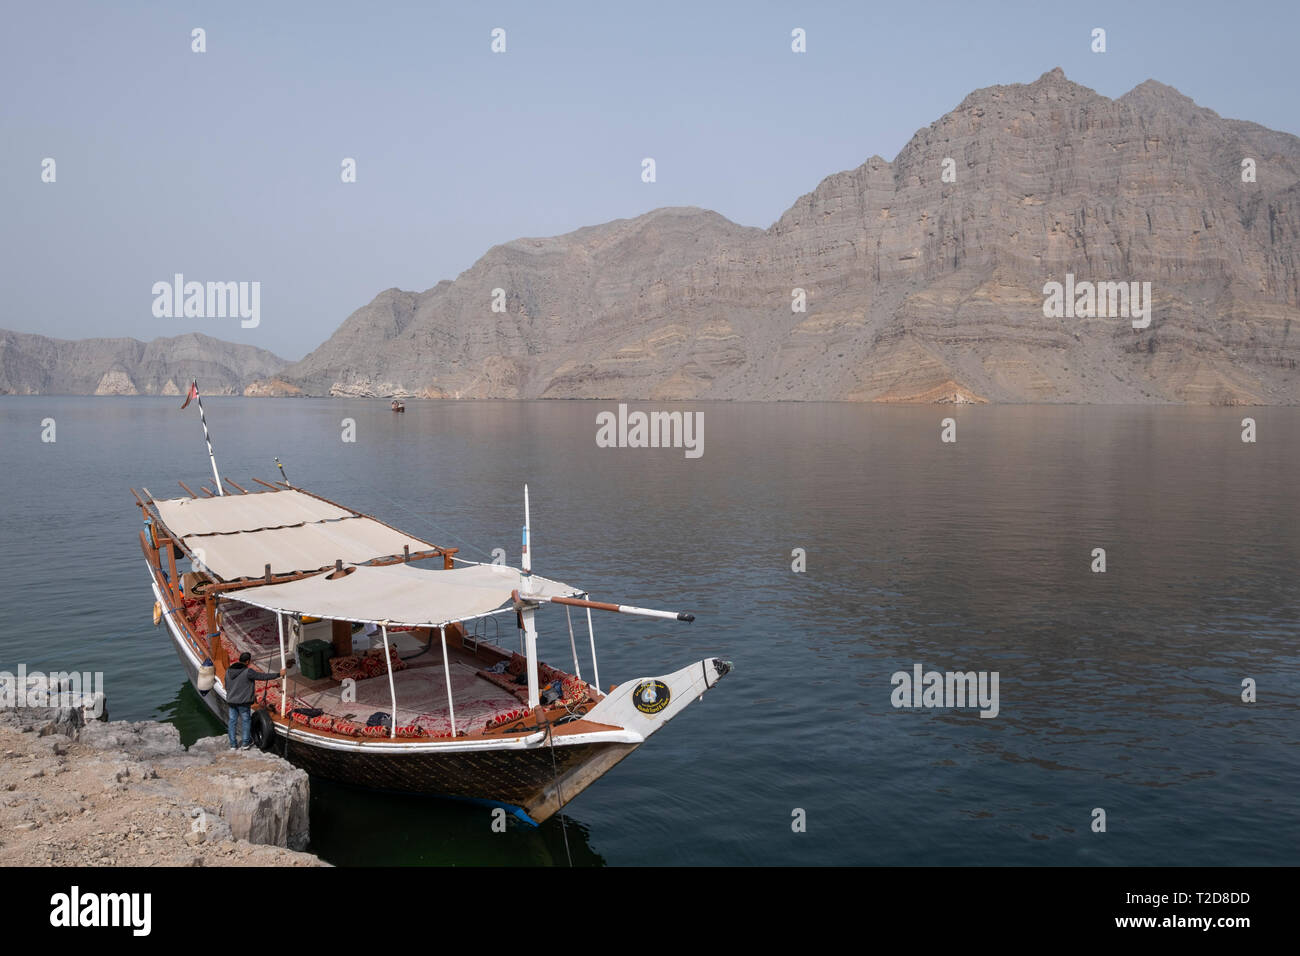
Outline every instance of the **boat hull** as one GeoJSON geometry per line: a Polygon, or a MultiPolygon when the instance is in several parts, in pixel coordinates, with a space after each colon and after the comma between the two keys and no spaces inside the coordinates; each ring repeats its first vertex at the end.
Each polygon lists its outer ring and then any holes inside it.
{"type": "Polygon", "coordinates": [[[425,753],[389,754],[329,750],[296,741],[287,742],[279,737],[275,749],[309,774],[334,781],[394,791],[500,803],[521,810],[534,822],[542,822],[635,749],[637,744],[595,743],[513,750],[471,751],[443,754],[425,753]]]}

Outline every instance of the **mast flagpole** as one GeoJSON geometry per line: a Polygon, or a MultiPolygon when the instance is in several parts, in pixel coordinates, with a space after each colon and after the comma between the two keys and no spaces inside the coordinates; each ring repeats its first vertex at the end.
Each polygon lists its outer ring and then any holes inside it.
{"type": "Polygon", "coordinates": [[[525,521],[522,533],[522,554],[521,558],[523,577],[523,588],[525,593],[531,592],[531,564],[530,541],[530,516],[528,487],[525,483],[524,491],[525,521]]]}
{"type": "Polygon", "coordinates": [[[192,380],[191,388],[182,406],[182,410],[187,407],[191,399],[197,402],[206,443],[217,489],[217,494],[224,497],[224,488],[219,475],[207,425],[204,411],[198,389],[196,380],[192,380]]]}

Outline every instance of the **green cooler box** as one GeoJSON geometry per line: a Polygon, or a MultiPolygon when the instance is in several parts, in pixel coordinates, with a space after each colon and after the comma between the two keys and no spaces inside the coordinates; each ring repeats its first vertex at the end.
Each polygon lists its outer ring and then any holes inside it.
{"type": "Polygon", "coordinates": [[[297,648],[297,656],[300,671],[303,677],[313,680],[330,677],[329,661],[333,655],[333,648],[331,643],[324,640],[316,639],[300,643],[297,648]]]}

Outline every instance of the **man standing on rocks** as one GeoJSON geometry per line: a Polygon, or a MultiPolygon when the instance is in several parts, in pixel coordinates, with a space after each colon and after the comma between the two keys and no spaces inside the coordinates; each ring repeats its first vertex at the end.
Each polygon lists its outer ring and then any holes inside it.
{"type": "Polygon", "coordinates": [[[251,746],[251,704],[255,697],[255,681],[274,680],[284,676],[285,668],[281,669],[278,674],[260,672],[250,668],[251,653],[243,652],[237,663],[231,664],[227,670],[224,683],[228,708],[228,733],[230,749],[237,749],[237,729],[239,718],[243,719],[242,748],[248,750],[251,746]]]}

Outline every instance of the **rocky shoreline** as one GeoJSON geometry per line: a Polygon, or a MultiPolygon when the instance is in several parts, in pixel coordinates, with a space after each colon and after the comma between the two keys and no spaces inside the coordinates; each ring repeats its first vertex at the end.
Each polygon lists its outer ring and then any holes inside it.
{"type": "Polygon", "coordinates": [[[0,866],[328,866],[306,850],[309,842],[309,780],[306,773],[277,757],[257,751],[230,751],[224,737],[205,738],[185,749],[175,726],[149,721],[86,721],[80,708],[20,708],[0,711],[0,866]]]}

